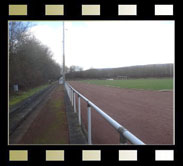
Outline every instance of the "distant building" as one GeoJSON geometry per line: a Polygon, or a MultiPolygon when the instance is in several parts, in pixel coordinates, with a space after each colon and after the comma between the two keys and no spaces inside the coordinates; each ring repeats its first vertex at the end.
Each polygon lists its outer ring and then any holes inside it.
{"type": "Polygon", "coordinates": [[[117,76],[117,79],[128,79],[128,77],[126,76],[117,76]]]}
{"type": "Polygon", "coordinates": [[[14,84],[13,86],[14,92],[18,92],[19,91],[18,84],[14,84]]]}
{"type": "Polygon", "coordinates": [[[63,84],[63,78],[62,76],[59,80],[59,84],[63,84]]]}

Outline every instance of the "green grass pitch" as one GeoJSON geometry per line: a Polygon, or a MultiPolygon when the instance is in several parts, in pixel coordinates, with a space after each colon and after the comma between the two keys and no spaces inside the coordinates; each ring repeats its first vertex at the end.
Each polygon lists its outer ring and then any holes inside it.
{"type": "Polygon", "coordinates": [[[149,90],[172,90],[173,88],[173,78],[148,78],[146,79],[136,79],[118,80],[84,80],[81,82],[85,82],[91,84],[101,85],[117,87],[122,88],[140,89],[149,90]]]}

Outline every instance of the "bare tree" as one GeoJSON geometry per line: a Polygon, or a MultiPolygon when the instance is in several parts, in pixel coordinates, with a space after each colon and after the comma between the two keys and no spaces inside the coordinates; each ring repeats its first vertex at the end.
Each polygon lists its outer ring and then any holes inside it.
{"type": "Polygon", "coordinates": [[[52,53],[47,46],[44,45],[39,41],[30,33],[28,32],[28,28],[30,27],[28,23],[16,22],[10,22],[9,25],[9,81],[10,91],[13,84],[18,84],[21,89],[24,89],[34,87],[42,84],[48,82],[49,79],[54,80],[59,78],[60,74],[60,67],[52,58],[53,54],[52,53]]]}

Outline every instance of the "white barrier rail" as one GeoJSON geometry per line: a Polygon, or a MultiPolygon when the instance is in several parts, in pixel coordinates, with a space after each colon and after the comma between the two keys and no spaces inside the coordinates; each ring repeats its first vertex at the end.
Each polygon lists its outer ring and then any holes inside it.
{"type": "Polygon", "coordinates": [[[81,115],[80,98],[87,102],[88,120],[88,144],[92,144],[92,140],[91,123],[91,107],[96,111],[110,124],[119,132],[120,136],[120,143],[123,144],[127,144],[129,141],[131,144],[140,145],[145,145],[144,143],[129,131],[108,115],[104,112],[98,107],[84,96],[76,90],[69,84],[65,82],[65,88],[66,90],[72,105],[74,107],[74,111],[76,114],[76,99],[75,94],[79,95],[78,96],[78,118],[80,126],[81,124],[81,115]]]}

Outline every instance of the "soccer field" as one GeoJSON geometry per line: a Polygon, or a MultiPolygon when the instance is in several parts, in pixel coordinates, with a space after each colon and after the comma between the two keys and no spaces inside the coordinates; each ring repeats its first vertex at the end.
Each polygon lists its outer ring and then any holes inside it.
{"type": "Polygon", "coordinates": [[[86,82],[86,83],[99,85],[112,86],[122,88],[131,88],[136,89],[153,90],[172,90],[173,88],[173,78],[159,78],[161,79],[155,78],[148,78],[146,79],[136,79],[118,80],[84,80],[81,82],[86,82]]]}

